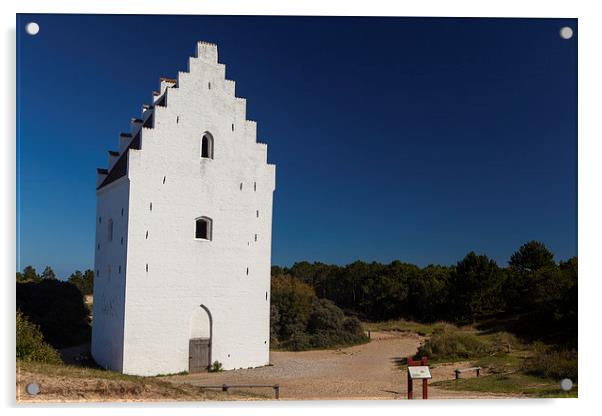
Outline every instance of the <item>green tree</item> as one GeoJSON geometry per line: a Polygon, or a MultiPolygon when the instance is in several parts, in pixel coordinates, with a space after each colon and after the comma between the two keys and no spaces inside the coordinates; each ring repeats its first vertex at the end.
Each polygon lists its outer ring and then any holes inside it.
{"type": "Polygon", "coordinates": [[[561,262],[559,266],[550,266],[542,268],[535,272],[531,294],[533,309],[538,313],[542,313],[550,319],[563,326],[574,325],[576,331],[577,315],[577,258],[573,257],[566,262],[561,262]]]}
{"type": "Polygon", "coordinates": [[[40,279],[56,279],[56,276],[54,272],[50,266],[46,266],[40,277],[42,278],[40,279]]]}
{"type": "Polygon", "coordinates": [[[504,296],[508,305],[512,305],[513,309],[518,310],[532,310],[537,301],[533,294],[539,290],[537,286],[541,285],[545,275],[549,275],[556,267],[553,254],[547,249],[543,243],[535,241],[531,241],[521,246],[509,259],[508,277],[504,289],[504,296]]]}
{"type": "Polygon", "coordinates": [[[408,304],[409,287],[408,282],[420,271],[417,266],[397,261],[395,261],[384,267],[374,264],[370,265],[370,277],[363,282],[362,289],[362,298],[361,309],[371,320],[382,320],[398,318],[402,316],[407,310],[408,304]]]}
{"type": "Polygon", "coordinates": [[[23,282],[27,281],[31,281],[36,282],[40,280],[40,276],[36,272],[35,268],[30,265],[27,265],[23,270],[21,274],[21,277],[23,282]]]}
{"type": "Polygon", "coordinates": [[[460,321],[474,321],[477,317],[496,312],[502,310],[504,306],[500,296],[504,279],[504,273],[497,265],[495,261],[490,259],[486,256],[470,252],[457,264],[450,277],[449,298],[450,310],[453,319],[460,321]]]}
{"type": "Polygon", "coordinates": [[[312,307],[312,300],[314,296],[314,290],[308,285],[300,280],[288,275],[276,276],[272,278],[271,287],[271,296],[272,304],[276,310],[271,316],[278,316],[278,322],[273,322],[274,332],[280,341],[288,340],[295,332],[304,332],[306,327],[312,307]]]}
{"type": "Polygon", "coordinates": [[[332,281],[331,288],[329,292],[338,295],[331,297],[339,306],[357,311],[362,309],[362,306],[366,304],[367,286],[363,283],[372,276],[375,271],[374,266],[362,261],[356,261],[343,268],[341,273],[338,279],[332,281]]]}
{"type": "Polygon", "coordinates": [[[88,269],[82,275],[82,272],[78,270],[71,274],[68,281],[77,287],[83,295],[88,295],[92,294],[93,290],[93,286],[94,274],[92,270],[88,269]]]}
{"type": "Polygon", "coordinates": [[[509,261],[510,267],[520,272],[535,272],[543,268],[555,265],[554,256],[543,243],[536,241],[531,241],[525,244],[524,244],[514,253],[512,255],[509,261]]]}
{"type": "Polygon", "coordinates": [[[84,285],[84,289],[83,293],[86,295],[90,295],[93,293],[94,277],[94,272],[90,269],[86,269],[88,270],[85,270],[83,275],[84,285]]]}
{"type": "Polygon", "coordinates": [[[286,268],[281,267],[276,265],[272,265],[274,266],[271,266],[271,274],[272,278],[274,276],[284,275],[289,273],[286,268]]]}
{"type": "Polygon", "coordinates": [[[560,299],[558,308],[560,317],[567,327],[569,335],[567,338],[570,344],[574,343],[574,347],[577,347],[578,308],[578,257],[573,257],[559,264],[559,269],[563,275],[564,285],[560,299]]]}
{"type": "Polygon", "coordinates": [[[414,320],[431,322],[439,319],[447,313],[448,305],[448,287],[450,275],[452,268],[444,266],[433,265],[429,265],[416,274],[412,275],[408,283],[409,287],[408,302],[406,315],[414,320]]]}

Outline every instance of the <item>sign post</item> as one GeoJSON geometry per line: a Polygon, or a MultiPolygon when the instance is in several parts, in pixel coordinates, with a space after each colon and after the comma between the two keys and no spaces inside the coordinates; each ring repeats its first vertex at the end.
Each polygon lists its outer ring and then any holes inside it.
{"type": "Polygon", "coordinates": [[[426,356],[419,360],[415,360],[411,358],[413,357],[408,357],[407,362],[407,371],[408,399],[413,399],[413,380],[415,379],[422,380],[423,393],[422,393],[423,399],[428,399],[428,379],[431,379],[432,377],[430,370],[427,364],[428,360],[426,356]]]}

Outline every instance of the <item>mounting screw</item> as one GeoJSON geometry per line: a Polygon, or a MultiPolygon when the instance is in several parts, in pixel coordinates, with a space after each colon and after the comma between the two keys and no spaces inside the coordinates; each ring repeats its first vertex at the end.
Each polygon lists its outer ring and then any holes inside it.
{"type": "Polygon", "coordinates": [[[560,37],[566,40],[571,39],[573,35],[573,31],[571,27],[565,26],[560,29],[560,37]]]}
{"type": "Polygon", "coordinates": [[[566,378],[562,380],[561,379],[560,385],[561,389],[565,391],[569,391],[572,389],[573,385],[573,383],[571,379],[566,378]]]}
{"type": "Polygon", "coordinates": [[[31,383],[26,385],[26,392],[30,395],[36,395],[39,393],[40,389],[38,384],[36,383],[31,383]]]}
{"type": "Polygon", "coordinates": [[[25,27],[25,29],[26,33],[32,36],[37,35],[39,31],[40,28],[38,24],[34,22],[29,22],[25,27]]]}

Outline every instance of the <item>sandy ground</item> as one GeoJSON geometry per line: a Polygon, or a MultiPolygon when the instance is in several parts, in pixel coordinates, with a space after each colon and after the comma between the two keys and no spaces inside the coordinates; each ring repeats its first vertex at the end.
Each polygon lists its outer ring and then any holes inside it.
{"type": "MultiPolygon", "coordinates": [[[[280,384],[280,400],[302,400],[317,399],[321,400],[342,399],[407,399],[406,373],[399,370],[396,363],[401,359],[415,354],[422,338],[415,334],[395,332],[372,332],[372,342],[366,344],[337,350],[327,350],[300,352],[271,352],[271,366],[257,368],[226,371],[219,373],[203,373],[166,377],[162,379],[176,383],[188,383],[199,386],[205,385],[238,384],[280,384]]],[[[429,399],[462,398],[498,398],[509,397],[490,394],[465,392],[457,392],[429,387],[429,399]]],[[[432,369],[433,381],[452,379],[454,376],[453,369],[469,365],[455,362],[453,365],[441,365],[432,369]]],[[[414,381],[414,398],[421,398],[422,390],[421,383],[414,381]]]]}
{"type": "Polygon", "coordinates": [[[100,378],[52,374],[36,371],[30,371],[17,368],[16,381],[16,403],[74,403],[97,402],[161,402],[184,401],[261,400],[267,399],[267,396],[250,395],[246,392],[242,392],[226,395],[220,391],[207,391],[191,385],[180,385],[176,386],[170,383],[156,381],[152,378],[148,380],[142,379],[133,381],[127,380],[112,380],[100,378]],[[31,383],[39,385],[39,393],[35,395],[26,394],[26,386],[31,383]]]}

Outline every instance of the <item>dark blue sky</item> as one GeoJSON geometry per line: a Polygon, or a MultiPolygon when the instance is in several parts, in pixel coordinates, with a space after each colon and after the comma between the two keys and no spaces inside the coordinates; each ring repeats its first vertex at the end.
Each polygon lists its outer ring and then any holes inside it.
{"type": "Polygon", "coordinates": [[[163,16],[19,15],[17,20],[18,88],[18,268],[31,264],[40,269],[49,264],[63,278],[76,269],[93,268],[95,217],[95,168],[106,167],[107,151],[117,147],[119,132],[128,130],[130,117],[139,116],[141,104],[149,103],[161,76],[174,77],[184,69],[198,39],[218,43],[220,61],[227,66],[227,78],[237,81],[237,96],[247,98],[247,118],[258,121],[258,140],[269,144],[269,161],[278,165],[274,201],[272,264],[287,265],[303,260],[344,264],[358,259],[387,262],[397,259],[418,264],[453,264],[471,250],[487,254],[503,265],[514,250],[531,238],[544,242],[561,260],[577,254],[577,19],[486,19],[163,16]],[[25,35],[23,28],[28,21],[40,23],[38,36],[25,35]],[[571,25],[576,35],[568,41],[559,36],[560,27],[571,25]]]}

